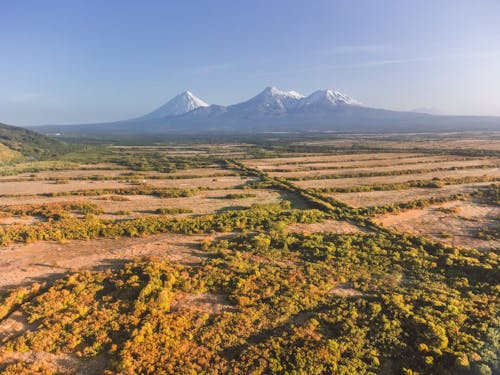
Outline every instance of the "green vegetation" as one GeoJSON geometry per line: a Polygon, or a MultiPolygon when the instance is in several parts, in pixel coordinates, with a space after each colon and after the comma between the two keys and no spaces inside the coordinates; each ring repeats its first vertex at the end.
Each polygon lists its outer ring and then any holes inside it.
{"type": "Polygon", "coordinates": [[[97,215],[102,213],[102,210],[96,204],[85,202],[61,202],[57,203],[53,203],[38,205],[28,205],[8,206],[0,207],[0,217],[18,216],[23,217],[30,216],[43,218],[47,220],[56,221],[72,218],[73,217],[72,213],[82,215],[97,215]]]}
{"type": "Polygon", "coordinates": [[[200,216],[192,218],[172,218],[164,216],[146,216],[125,221],[115,221],[100,219],[89,213],[84,220],[72,217],[62,217],[53,222],[42,222],[31,225],[19,224],[4,227],[0,227],[0,245],[5,245],[12,242],[31,242],[43,240],[61,241],[72,239],[87,239],[101,237],[112,237],[127,236],[134,237],[157,233],[169,232],[190,234],[194,233],[227,232],[237,230],[247,230],[270,229],[280,224],[305,223],[317,222],[329,216],[319,210],[290,210],[290,202],[285,201],[280,205],[254,205],[248,210],[227,211],[220,214],[200,216]]]}
{"type": "MultiPolygon", "coordinates": [[[[165,261],[134,262],[117,271],[85,272],[71,275],[55,283],[50,289],[31,301],[22,304],[22,310],[37,329],[10,340],[3,348],[7,351],[42,350],[57,353],[72,353],[85,359],[102,354],[108,355],[107,373],[197,373],[266,374],[271,373],[344,374],[389,372],[407,374],[473,374],[492,373],[500,370],[498,338],[500,305],[495,284],[499,277],[498,258],[494,252],[460,251],[399,234],[291,235],[278,229],[224,240],[205,246],[209,258],[198,266],[188,267],[170,264],[165,261]],[[192,294],[225,295],[227,307],[225,313],[217,314],[184,302],[180,296],[192,294]]],[[[17,363],[9,366],[17,371],[34,365],[17,363]]]]}

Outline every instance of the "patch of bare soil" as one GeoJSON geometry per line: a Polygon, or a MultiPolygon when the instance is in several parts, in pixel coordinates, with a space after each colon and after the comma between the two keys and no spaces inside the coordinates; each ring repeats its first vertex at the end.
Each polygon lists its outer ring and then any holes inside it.
{"type": "Polygon", "coordinates": [[[10,338],[19,336],[24,333],[33,326],[29,324],[29,323],[25,315],[20,311],[15,311],[9,316],[0,322],[0,344],[7,342],[10,338]]]}
{"type": "MultiPolygon", "coordinates": [[[[72,355],[64,354],[55,354],[41,351],[13,352],[0,352],[0,370],[4,369],[8,366],[16,363],[33,364],[42,368],[42,371],[49,371],[54,374],[67,375],[78,375],[103,374],[106,367],[107,361],[106,356],[101,355],[88,359],[81,359],[72,355]]],[[[45,374],[47,372],[35,372],[45,374]]]]}
{"type": "Polygon", "coordinates": [[[362,231],[366,231],[346,221],[329,220],[325,220],[325,221],[318,223],[307,224],[301,223],[292,224],[287,227],[287,230],[292,233],[309,233],[328,232],[341,234],[348,233],[353,233],[362,231]]]}
{"type": "Polygon", "coordinates": [[[30,216],[28,217],[24,217],[14,216],[12,217],[0,217],[0,226],[4,226],[8,225],[17,224],[31,225],[36,223],[40,221],[38,218],[30,216]]]}
{"type": "Polygon", "coordinates": [[[236,309],[225,296],[220,294],[206,293],[197,294],[182,292],[180,292],[175,295],[171,305],[171,311],[175,312],[188,310],[192,310],[204,312],[211,314],[220,314],[225,311],[235,311],[236,309]]]}
{"type": "Polygon", "coordinates": [[[10,352],[0,353],[0,369],[4,369],[8,366],[16,363],[35,364],[46,370],[52,371],[49,373],[55,373],[64,375],[69,374],[73,374],[78,366],[78,360],[70,355],[62,354],[55,354],[44,352],[26,351],[28,352],[10,352]]]}
{"type": "Polygon", "coordinates": [[[500,216],[500,208],[481,204],[469,201],[456,201],[428,207],[423,209],[409,210],[394,215],[388,214],[383,215],[375,219],[378,224],[401,231],[421,235],[426,235],[435,240],[449,245],[470,248],[476,248],[481,250],[490,249],[500,249],[500,240],[488,240],[482,239],[477,236],[478,230],[485,227],[496,228],[500,233],[500,223],[498,219],[500,216]]]}
{"type": "Polygon", "coordinates": [[[0,248],[0,289],[60,277],[63,273],[84,269],[92,269],[96,270],[119,266],[135,258],[150,256],[157,257],[166,257],[172,261],[188,265],[199,263],[204,259],[205,255],[200,249],[199,244],[207,235],[156,234],[140,238],[130,238],[124,237],[116,239],[107,238],[88,240],[90,241],[73,240],[66,243],[48,242],[38,242],[30,244],[16,244],[0,248]]]}
{"type": "Polygon", "coordinates": [[[351,284],[347,283],[342,283],[337,285],[329,291],[329,294],[343,296],[347,296],[351,297],[362,296],[363,294],[359,291],[353,288],[351,284]]]}

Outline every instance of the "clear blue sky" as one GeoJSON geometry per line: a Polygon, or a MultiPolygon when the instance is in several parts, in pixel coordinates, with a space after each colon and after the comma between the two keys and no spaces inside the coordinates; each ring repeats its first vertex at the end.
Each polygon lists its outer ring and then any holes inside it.
{"type": "Polygon", "coordinates": [[[330,88],[344,92],[370,106],[397,109],[436,107],[443,113],[500,115],[500,0],[470,0],[328,0],[211,0],[173,1],[80,0],[0,1],[0,121],[19,125],[90,122],[124,119],[148,112],[187,88],[209,103],[230,104],[249,98],[269,85],[308,94],[319,88],[330,88]]]}

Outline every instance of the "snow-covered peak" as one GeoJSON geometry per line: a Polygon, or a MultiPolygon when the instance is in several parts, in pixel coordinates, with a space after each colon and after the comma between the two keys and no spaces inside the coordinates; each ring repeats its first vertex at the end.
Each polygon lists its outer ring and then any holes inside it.
{"type": "Polygon", "coordinates": [[[325,104],[334,105],[342,104],[357,105],[361,105],[358,101],[344,94],[337,91],[328,90],[328,89],[326,90],[320,90],[316,91],[307,97],[303,99],[301,104],[302,106],[317,105],[325,104]]]}
{"type": "Polygon", "coordinates": [[[275,87],[266,87],[264,90],[254,97],[247,101],[229,107],[233,110],[243,111],[248,113],[252,112],[263,113],[270,113],[279,114],[284,113],[291,109],[295,108],[300,102],[304,96],[294,91],[282,91],[275,87]]]}
{"type": "Polygon", "coordinates": [[[209,105],[201,99],[196,96],[189,91],[185,91],[172,99],[162,106],[153,111],[145,116],[143,117],[150,119],[159,119],[167,117],[176,116],[189,112],[197,108],[202,107],[208,107],[209,105]]]}
{"type": "Polygon", "coordinates": [[[279,89],[275,87],[266,87],[261,93],[260,95],[275,97],[279,97],[296,99],[300,99],[304,98],[304,95],[292,90],[293,91],[284,91],[279,89]]]}

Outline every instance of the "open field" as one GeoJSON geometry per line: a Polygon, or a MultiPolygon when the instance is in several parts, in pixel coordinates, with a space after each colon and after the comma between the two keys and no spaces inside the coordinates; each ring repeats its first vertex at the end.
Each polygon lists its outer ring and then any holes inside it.
{"type": "MultiPolygon", "coordinates": [[[[51,194],[87,190],[115,189],[134,188],[139,184],[125,181],[115,180],[67,180],[62,183],[55,181],[28,181],[0,182],[1,194],[2,196],[15,195],[51,194]]],[[[151,179],[141,179],[139,183],[146,183],[152,187],[167,188],[200,188],[223,189],[232,188],[244,185],[248,182],[255,180],[234,176],[225,176],[221,177],[211,177],[163,180],[151,179]]]]}
{"type": "Polygon", "coordinates": [[[81,269],[99,270],[111,267],[115,268],[137,258],[148,257],[165,257],[175,262],[190,264],[201,262],[205,255],[200,250],[200,242],[206,238],[214,238],[203,235],[195,235],[191,236],[174,234],[161,234],[140,238],[100,239],[85,241],[74,240],[65,243],[45,242],[33,244],[17,244],[4,248],[0,255],[0,288],[19,285],[25,285],[31,282],[42,282],[59,277],[63,274],[81,269]]]}
{"type": "Polygon", "coordinates": [[[450,196],[456,194],[465,194],[473,192],[480,188],[492,184],[489,182],[483,183],[465,184],[444,186],[440,188],[413,188],[397,190],[363,192],[347,193],[327,193],[324,195],[337,199],[355,207],[366,207],[404,202],[420,199],[438,198],[450,196]]]}
{"type": "Polygon", "coordinates": [[[451,161],[431,161],[421,164],[401,164],[386,166],[362,166],[354,168],[344,168],[335,170],[329,169],[306,171],[274,172],[270,172],[271,176],[295,179],[312,179],[330,176],[334,178],[351,175],[377,173],[382,174],[386,173],[388,174],[396,172],[406,172],[410,173],[414,171],[438,169],[443,171],[455,168],[456,170],[463,169],[470,169],[481,168],[485,169],[492,166],[497,167],[500,165],[498,160],[479,160],[451,161]]]}
{"type": "Polygon", "coordinates": [[[500,238],[498,238],[500,231],[500,208],[479,204],[472,202],[448,202],[443,204],[429,207],[419,210],[411,210],[392,215],[386,215],[374,219],[379,223],[384,226],[406,232],[427,236],[437,241],[445,243],[449,245],[470,248],[475,248],[483,250],[490,249],[500,250],[500,238]],[[489,240],[478,238],[477,234],[479,230],[488,226],[493,231],[497,233],[497,238],[489,240]]]}
{"type": "Polygon", "coordinates": [[[435,178],[440,179],[488,176],[494,178],[500,178],[500,168],[482,168],[480,169],[471,169],[451,171],[445,171],[422,173],[408,174],[392,176],[358,177],[349,178],[329,179],[311,180],[297,181],[296,184],[301,187],[306,188],[324,188],[335,187],[339,188],[375,184],[395,184],[408,181],[423,180],[431,180],[435,178]]]}
{"type": "Polygon", "coordinates": [[[102,147],[93,154],[70,154],[65,161],[53,160],[0,166],[0,253],[0,372],[10,374],[42,374],[231,373],[308,373],[298,363],[319,369],[317,373],[364,373],[399,374],[409,369],[420,374],[471,373],[463,369],[500,371],[496,346],[486,332],[496,332],[500,302],[494,291],[498,278],[500,244],[499,161],[495,146],[475,151],[484,142],[473,139],[446,144],[417,142],[411,147],[406,135],[400,141],[375,139],[285,142],[266,141],[266,146],[250,143],[102,147]]]}
{"type": "Polygon", "coordinates": [[[335,159],[339,159],[332,156],[333,161],[307,162],[295,162],[288,164],[279,162],[279,163],[267,165],[260,165],[259,168],[268,172],[289,171],[332,169],[347,169],[359,167],[382,167],[400,165],[405,165],[420,164],[432,162],[442,162],[458,160],[467,160],[465,157],[449,155],[439,156],[423,156],[401,157],[393,154],[388,158],[379,157],[374,156],[370,159],[358,159],[354,158],[348,161],[341,160],[339,161],[335,159]]]}

